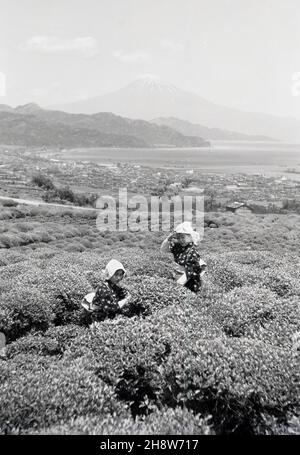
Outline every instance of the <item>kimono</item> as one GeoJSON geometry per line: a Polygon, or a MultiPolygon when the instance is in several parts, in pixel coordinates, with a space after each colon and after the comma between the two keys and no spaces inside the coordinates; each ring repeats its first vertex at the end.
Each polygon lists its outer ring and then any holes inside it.
{"type": "Polygon", "coordinates": [[[169,248],[172,253],[174,257],[175,262],[179,265],[183,267],[187,278],[187,281],[184,286],[196,293],[200,290],[201,286],[201,279],[200,275],[202,268],[200,265],[200,254],[193,242],[189,242],[187,245],[183,246],[181,245],[173,239],[170,239],[169,244],[169,248]]]}
{"type": "Polygon", "coordinates": [[[119,305],[119,302],[124,299],[128,296],[128,291],[116,284],[113,284],[108,280],[101,283],[96,290],[95,295],[92,301],[87,308],[91,315],[91,322],[98,322],[103,320],[106,318],[114,318],[118,314],[122,314],[122,310],[119,305]]]}

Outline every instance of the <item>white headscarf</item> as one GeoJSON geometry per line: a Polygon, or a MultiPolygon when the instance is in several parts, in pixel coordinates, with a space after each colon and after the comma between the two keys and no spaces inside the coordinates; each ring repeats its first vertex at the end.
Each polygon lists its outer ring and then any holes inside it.
{"type": "Polygon", "coordinates": [[[200,240],[200,236],[199,233],[194,230],[191,223],[187,221],[180,224],[175,228],[175,232],[178,233],[187,234],[191,235],[193,243],[197,246],[200,240]]]}
{"type": "Polygon", "coordinates": [[[118,261],[114,259],[110,260],[103,271],[105,280],[109,280],[114,274],[117,270],[122,270],[124,273],[125,275],[126,271],[122,264],[118,261]]]}

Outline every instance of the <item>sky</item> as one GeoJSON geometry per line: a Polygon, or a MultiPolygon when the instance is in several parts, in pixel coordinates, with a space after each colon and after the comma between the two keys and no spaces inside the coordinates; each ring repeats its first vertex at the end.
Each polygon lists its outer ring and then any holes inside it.
{"type": "Polygon", "coordinates": [[[122,87],[144,74],[152,74],[180,88],[197,94],[216,103],[249,111],[263,112],[300,118],[300,0],[24,0],[0,0],[0,103],[14,106],[31,102],[36,102],[43,106],[68,102],[104,94],[122,87]]]}

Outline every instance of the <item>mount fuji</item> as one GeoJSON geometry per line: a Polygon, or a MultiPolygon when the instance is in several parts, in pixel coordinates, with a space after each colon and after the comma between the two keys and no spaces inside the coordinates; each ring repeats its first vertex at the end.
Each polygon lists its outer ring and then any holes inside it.
{"type": "Polygon", "coordinates": [[[216,128],[249,135],[262,136],[288,141],[300,142],[300,120],[291,117],[277,116],[268,114],[249,112],[223,106],[214,103],[194,93],[186,91],[166,82],[155,76],[145,75],[124,87],[111,93],[62,105],[48,106],[48,109],[54,109],[72,113],[79,113],[92,114],[100,112],[109,112],[129,118],[136,119],[151,120],[166,117],[173,117],[210,128],[216,128]]]}

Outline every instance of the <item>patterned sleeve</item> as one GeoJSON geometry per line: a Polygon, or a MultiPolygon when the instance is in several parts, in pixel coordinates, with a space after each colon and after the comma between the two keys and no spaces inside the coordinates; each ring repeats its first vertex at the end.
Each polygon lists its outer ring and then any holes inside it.
{"type": "Polygon", "coordinates": [[[195,278],[200,275],[201,271],[201,268],[199,264],[200,259],[200,255],[196,248],[192,248],[187,258],[187,261],[185,265],[185,269],[186,275],[188,280],[191,279],[195,278]]]}
{"type": "Polygon", "coordinates": [[[118,299],[119,301],[124,299],[128,296],[128,292],[125,288],[118,286],[117,286],[115,291],[118,299]]]}
{"type": "Polygon", "coordinates": [[[172,252],[176,244],[177,243],[175,243],[173,238],[170,238],[169,243],[168,241],[169,245],[169,250],[172,252]]]}
{"type": "Polygon", "coordinates": [[[118,301],[105,283],[102,283],[97,289],[95,296],[92,302],[93,311],[98,312],[104,315],[107,314],[113,314],[119,311],[118,301]]]}
{"type": "Polygon", "coordinates": [[[169,249],[173,254],[180,251],[181,247],[180,245],[174,237],[171,237],[169,241],[169,249]]]}

